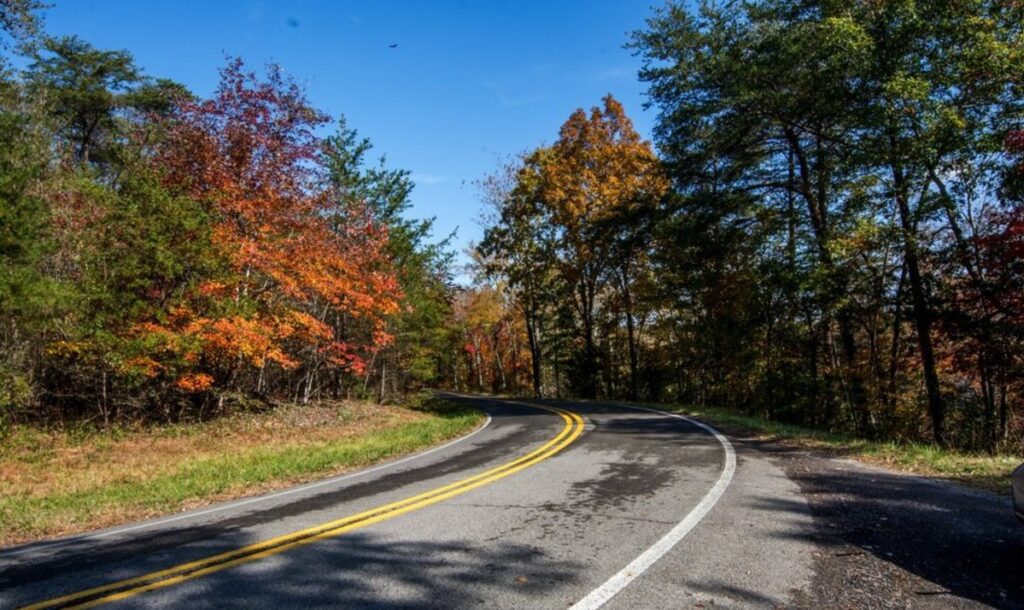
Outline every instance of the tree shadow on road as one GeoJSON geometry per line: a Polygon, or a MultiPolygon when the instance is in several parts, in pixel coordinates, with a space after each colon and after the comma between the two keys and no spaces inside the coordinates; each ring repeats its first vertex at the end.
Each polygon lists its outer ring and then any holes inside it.
{"type": "MultiPolygon", "coordinates": [[[[743,444],[782,458],[782,464],[790,478],[799,485],[819,528],[814,541],[830,550],[819,562],[819,595],[829,595],[840,606],[849,586],[870,589],[893,587],[890,601],[894,606],[949,605],[951,594],[1000,608],[1024,608],[1024,526],[1015,520],[1008,498],[943,481],[884,471],[839,460],[827,459],[810,452],[769,442],[747,441],[743,444]],[[872,574],[872,567],[863,564],[870,557],[908,572],[928,582],[910,582],[900,591],[892,581],[900,575],[872,574]],[[860,576],[851,582],[851,574],[860,576]]],[[[759,508],[771,512],[807,510],[796,503],[766,496],[760,499],[759,508]]],[[[887,572],[888,568],[878,563],[873,570],[887,572]]]]}
{"type": "Polygon", "coordinates": [[[382,539],[368,533],[355,533],[326,540],[270,558],[204,577],[200,586],[185,586],[167,592],[169,603],[176,607],[267,607],[426,608],[481,605],[531,605],[530,600],[550,596],[552,588],[567,587],[575,582],[584,567],[574,562],[556,560],[529,546],[501,543],[485,547],[447,542],[397,542],[382,539]]]}
{"type": "MultiPolygon", "coordinates": [[[[761,494],[753,507],[765,512],[764,519],[780,519],[782,513],[805,514],[809,507],[817,530],[779,535],[809,540],[822,550],[818,565],[816,601],[835,607],[856,607],[867,598],[887,607],[951,606],[953,595],[999,608],[1024,608],[1024,525],[1016,521],[1008,498],[941,480],[890,472],[834,459],[835,455],[762,439],[738,438],[730,433],[742,469],[743,457],[751,452],[777,458],[789,477],[798,484],[808,504],[761,494]],[[909,580],[901,570],[914,575],[909,580]]],[[[636,437],[708,447],[707,460],[714,460],[717,443],[709,433],[670,417],[653,420],[648,416],[624,418],[603,429],[636,437]]],[[[609,404],[587,402],[587,412],[637,414],[631,409],[609,404]]],[[[552,402],[563,407],[573,404],[552,402]]]]}

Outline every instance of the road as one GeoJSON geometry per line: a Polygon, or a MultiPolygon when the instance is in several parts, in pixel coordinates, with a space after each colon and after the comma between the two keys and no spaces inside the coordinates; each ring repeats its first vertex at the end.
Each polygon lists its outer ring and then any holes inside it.
{"type": "MultiPolygon", "coordinates": [[[[877,473],[836,460],[789,454],[725,435],[685,418],[616,405],[458,397],[488,413],[488,423],[472,434],[442,447],[366,470],[296,488],[140,524],[0,551],[0,607],[85,607],[101,604],[125,607],[474,607],[541,608],[812,607],[841,599],[846,606],[1024,607],[1024,537],[1011,518],[1001,519],[1000,499],[955,487],[929,487],[920,493],[937,495],[953,525],[913,543],[935,556],[958,536],[981,537],[990,555],[965,566],[929,571],[888,553],[886,529],[937,527],[943,523],[919,518],[930,509],[897,504],[889,514],[863,510],[851,499],[850,512],[831,510],[833,495],[850,498],[877,473]],[[806,475],[835,469],[825,480],[806,475]],[[894,588],[870,584],[877,576],[894,588]],[[918,580],[932,586],[922,594],[918,580]]],[[[895,486],[929,485],[915,478],[896,478],[895,486]]]]}

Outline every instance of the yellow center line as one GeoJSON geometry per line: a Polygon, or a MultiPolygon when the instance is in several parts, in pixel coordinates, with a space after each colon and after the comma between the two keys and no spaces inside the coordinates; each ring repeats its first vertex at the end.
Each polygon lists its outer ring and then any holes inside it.
{"type": "Polygon", "coordinates": [[[218,554],[209,557],[39,602],[24,607],[24,610],[33,610],[47,608],[87,608],[133,596],[148,591],[173,585],[283,552],[287,550],[339,535],[434,504],[511,475],[551,457],[576,440],[583,431],[584,421],[578,414],[560,409],[530,404],[534,407],[552,412],[561,416],[566,425],[557,435],[538,448],[518,458],[481,473],[416,495],[353,515],[218,554]]]}

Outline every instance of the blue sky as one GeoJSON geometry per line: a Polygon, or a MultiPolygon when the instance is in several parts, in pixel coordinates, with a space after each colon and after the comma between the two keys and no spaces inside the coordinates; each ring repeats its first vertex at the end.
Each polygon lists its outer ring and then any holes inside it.
{"type": "Polygon", "coordinates": [[[482,235],[477,220],[481,206],[475,182],[494,170],[502,159],[554,139],[561,124],[575,108],[595,106],[607,92],[622,101],[642,136],[649,137],[653,113],[642,111],[643,86],[635,77],[640,61],[622,47],[632,30],[642,27],[655,0],[396,2],[303,1],[299,2],[244,1],[54,0],[44,15],[47,32],[52,35],[77,34],[99,48],[129,50],[147,73],[179,81],[201,96],[211,94],[226,56],[241,56],[252,68],[274,61],[306,86],[313,104],[333,115],[345,114],[350,125],[374,142],[376,155],[385,154],[391,167],[410,170],[417,185],[412,195],[414,216],[437,216],[436,233],[441,237],[458,228],[455,245],[460,251],[482,235]]]}

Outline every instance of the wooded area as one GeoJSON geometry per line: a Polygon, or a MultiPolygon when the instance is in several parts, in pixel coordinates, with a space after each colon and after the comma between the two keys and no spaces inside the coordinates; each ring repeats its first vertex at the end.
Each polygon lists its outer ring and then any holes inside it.
{"type": "Polygon", "coordinates": [[[258,73],[231,59],[209,100],[142,71],[127,52],[100,50],[77,38],[49,38],[40,29],[33,0],[3,0],[0,4],[0,201],[0,427],[10,421],[171,421],[212,416],[245,402],[359,396],[382,400],[418,387],[714,405],[874,439],[922,440],[973,450],[1021,450],[1024,440],[1024,4],[997,0],[849,2],[765,0],[662,7],[632,39],[656,119],[653,144],[642,140],[614,96],[568,117],[552,144],[526,152],[481,182],[487,232],[473,251],[475,284],[458,287],[450,243],[433,241],[431,220],[409,220],[410,173],[368,161],[372,146],[345,123],[312,107],[301,89],[275,66],[258,73]]]}
{"type": "Polygon", "coordinates": [[[989,450],[1020,448],[1024,432],[1022,346],[1024,319],[1022,86],[1024,82],[1024,5],[997,1],[796,2],[765,0],[746,3],[709,3],[695,10],[679,2],[659,10],[630,43],[645,61],[641,75],[656,113],[657,161],[611,96],[588,115],[579,110],[567,120],[554,144],[530,152],[494,175],[485,186],[495,213],[479,251],[486,280],[522,322],[535,365],[519,379],[536,393],[717,405],[871,438],[931,440],[940,445],[989,450]]]}
{"type": "Polygon", "coordinates": [[[144,74],[127,52],[100,50],[75,37],[53,38],[41,33],[32,0],[5,1],[0,5],[5,59],[0,74],[0,362],[0,427],[12,421],[120,423],[142,420],[175,421],[212,416],[249,401],[308,401],[326,397],[391,397],[440,378],[439,369],[461,339],[448,325],[453,290],[447,244],[430,242],[431,222],[406,218],[412,184],[409,173],[366,162],[372,145],[339,119],[331,136],[323,137],[332,119],[310,105],[301,89],[274,65],[259,76],[234,58],[222,71],[219,87],[210,99],[200,99],[176,83],[144,74]]]}

